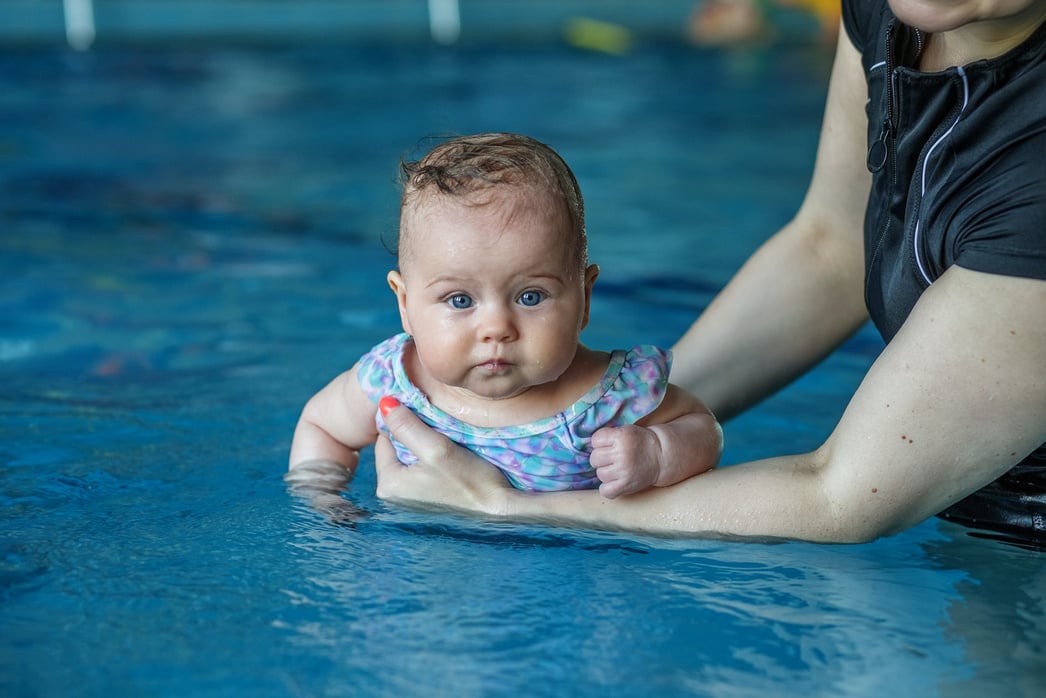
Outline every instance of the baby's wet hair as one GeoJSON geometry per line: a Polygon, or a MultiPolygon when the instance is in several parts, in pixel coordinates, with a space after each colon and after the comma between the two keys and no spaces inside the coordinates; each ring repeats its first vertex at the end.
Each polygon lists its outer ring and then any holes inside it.
{"type": "Polygon", "coordinates": [[[475,198],[475,194],[497,187],[533,187],[562,202],[575,240],[581,271],[587,266],[587,243],[583,198],[575,176],[561,156],[549,146],[531,137],[514,133],[493,132],[449,138],[438,143],[421,158],[416,160],[404,159],[400,163],[401,211],[413,205],[419,196],[434,192],[447,196],[475,198]]]}

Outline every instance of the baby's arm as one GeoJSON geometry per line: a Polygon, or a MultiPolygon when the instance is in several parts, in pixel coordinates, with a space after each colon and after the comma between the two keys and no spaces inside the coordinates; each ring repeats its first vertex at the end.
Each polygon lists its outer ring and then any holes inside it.
{"type": "Polygon", "coordinates": [[[290,452],[290,470],[310,461],[328,461],[340,465],[353,473],[358,464],[360,450],[376,442],[377,432],[375,421],[376,405],[366,396],[359,384],[356,373],[357,369],[353,367],[337,377],[309,399],[302,412],[295,430],[290,452]]]}
{"type": "Polygon", "coordinates": [[[360,450],[374,443],[377,437],[375,422],[376,406],[365,394],[359,384],[355,367],[337,377],[312,397],[304,407],[295,430],[291,447],[287,480],[298,492],[317,490],[335,494],[352,478],[359,463],[360,450]]]}
{"type": "Polygon", "coordinates": [[[612,498],[635,493],[651,487],[672,485],[716,466],[722,453],[722,430],[717,420],[702,402],[671,383],[662,402],[656,410],[634,424],[600,429],[593,436],[590,462],[602,483],[599,489],[603,497],[612,498]]]}

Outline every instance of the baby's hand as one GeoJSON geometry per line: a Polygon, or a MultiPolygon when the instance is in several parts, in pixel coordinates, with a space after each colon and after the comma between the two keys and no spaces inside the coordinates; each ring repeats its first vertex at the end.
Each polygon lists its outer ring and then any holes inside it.
{"type": "Polygon", "coordinates": [[[651,429],[633,425],[615,427],[604,427],[593,434],[590,462],[602,483],[599,488],[600,494],[609,499],[642,491],[656,484],[660,474],[660,461],[661,447],[659,439],[651,429]]]}

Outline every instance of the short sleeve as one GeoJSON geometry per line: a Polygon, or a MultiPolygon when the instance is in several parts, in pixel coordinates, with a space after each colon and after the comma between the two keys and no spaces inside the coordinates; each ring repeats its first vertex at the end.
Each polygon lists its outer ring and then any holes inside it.
{"type": "Polygon", "coordinates": [[[404,344],[410,338],[405,334],[398,334],[382,342],[363,355],[357,363],[357,380],[365,395],[376,404],[385,395],[398,395],[397,384],[398,367],[402,364],[402,353],[404,344]]]}
{"type": "Polygon", "coordinates": [[[968,202],[966,220],[957,222],[963,232],[956,239],[952,253],[956,265],[975,271],[1036,279],[1046,280],[1046,175],[1036,161],[1046,157],[1046,133],[1035,140],[1041,145],[1036,148],[1027,147],[1011,154],[1021,161],[1011,167],[995,168],[997,176],[984,178],[982,190],[968,202]],[[988,203],[980,206],[980,199],[985,199],[988,203]]]}
{"type": "Polygon", "coordinates": [[[624,365],[612,392],[623,397],[620,413],[620,420],[625,423],[633,423],[653,412],[663,400],[667,389],[671,363],[671,352],[651,345],[642,345],[633,348],[627,352],[624,365]]]}
{"type": "Polygon", "coordinates": [[[671,361],[671,352],[651,345],[640,345],[628,350],[615,350],[611,356],[611,364],[603,382],[598,389],[599,395],[587,405],[583,402],[578,404],[580,418],[572,426],[572,430],[577,437],[588,438],[597,430],[605,426],[617,426],[635,423],[655,410],[663,400],[667,390],[671,361]]]}

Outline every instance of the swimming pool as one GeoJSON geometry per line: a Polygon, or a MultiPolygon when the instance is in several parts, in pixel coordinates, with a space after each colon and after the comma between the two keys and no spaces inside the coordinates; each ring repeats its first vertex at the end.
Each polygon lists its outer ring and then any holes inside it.
{"type": "MultiPolygon", "coordinates": [[[[376,501],[369,455],[348,498],[370,513],[352,525],[333,526],[291,498],[282,479],[293,424],[304,399],[399,322],[383,276],[392,262],[380,241],[396,224],[396,159],[427,135],[495,129],[527,132],[557,147],[575,169],[586,195],[593,260],[602,265],[587,342],[602,349],[642,341],[670,344],[762,238],[792,214],[809,175],[830,56],[815,47],[718,54],[658,43],[612,57],[553,44],[493,47],[237,45],[107,46],[86,54],[30,48],[0,52],[0,489],[0,690],[5,696],[214,695],[289,696],[892,695],[1036,695],[1046,689],[1046,575],[1041,554],[967,536],[961,528],[934,519],[893,538],[855,547],[673,540],[502,524],[404,511],[376,501]]],[[[726,463],[815,446],[825,437],[881,343],[867,328],[810,376],[727,427],[726,463]]]]}

